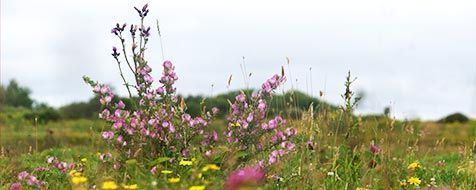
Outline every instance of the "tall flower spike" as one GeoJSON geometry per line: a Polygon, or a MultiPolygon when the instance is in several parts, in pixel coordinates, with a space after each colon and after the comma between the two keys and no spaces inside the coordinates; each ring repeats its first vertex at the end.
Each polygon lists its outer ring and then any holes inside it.
{"type": "MultiPolygon", "coordinates": [[[[143,27],[143,19],[149,13],[148,4],[140,8],[134,7],[141,17],[140,25],[131,25],[128,29],[135,40],[134,35],[139,35],[143,37],[139,43],[141,55],[134,51],[138,42],[133,41],[132,45],[134,66],[131,70],[135,77],[137,93],[137,99],[133,98],[128,101],[134,106],[128,107],[121,101],[116,101],[110,87],[98,83],[84,76],[84,80],[93,88],[93,92],[99,96],[99,101],[102,106],[99,116],[102,120],[106,121],[109,127],[101,132],[101,137],[105,140],[119,153],[118,160],[142,156],[147,158],[165,155],[169,157],[196,155],[196,153],[205,154],[210,157],[213,153],[212,149],[218,138],[216,131],[205,130],[219,110],[211,109],[212,113],[205,111],[198,117],[194,118],[187,114],[178,102],[178,98],[175,94],[176,89],[174,85],[178,78],[173,64],[169,61],[163,62],[163,72],[159,82],[161,83],[157,89],[153,89],[152,85],[154,81],[151,74],[152,70],[144,58],[142,53],[146,50],[145,45],[151,32],[149,27],[143,27]],[[153,155],[145,152],[139,151],[146,146],[156,148],[153,155]],[[199,147],[193,146],[192,142],[199,142],[203,145],[199,147]],[[166,149],[158,148],[166,145],[166,149]]],[[[116,24],[111,32],[123,40],[122,33],[126,28],[127,24],[116,24]]],[[[113,46],[111,55],[117,60],[121,52],[113,46]]],[[[119,163],[116,168],[122,168],[119,163]]],[[[129,86],[124,78],[124,83],[129,86]]],[[[125,62],[129,63],[126,57],[125,62]]],[[[125,45],[123,41],[121,45],[125,45]]]]}
{"type": "Polygon", "coordinates": [[[141,18],[142,18],[146,17],[149,12],[148,5],[149,4],[145,4],[142,8],[143,9],[137,9],[139,8],[135,7],[134,8],[138,13],[141,18]]]}

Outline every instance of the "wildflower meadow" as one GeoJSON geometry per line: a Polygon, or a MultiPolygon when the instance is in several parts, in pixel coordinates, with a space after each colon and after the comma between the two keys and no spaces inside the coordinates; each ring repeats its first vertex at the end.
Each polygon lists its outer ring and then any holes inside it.
{"type": "Polygon", "coordinates": [[[259,88],[238,90],[222,95],[196,98],[183,96],[178,93],[176,82],[180,80],[181,70],[175,68],[173,60],[162,60],[159,67],[152,67],[147,57],[158,55],[147,54],[149,42],[161,38],[158,24],[149,15],[148,4],[130,10],[137,16],[137,23],[130,24],[116,23],[109,34],[117,40],[111,49],[111,72],[117,73],[123,85],[114,87],[88,76],[83,77],[83,87],[90,89],[95,98],[87,105],[61,109],[57,119],[53,108],[29,109],[2,105],[0,121],[1,136],[0,171],[0,188],[13,190],[30,189],[179,189],[195,190],[216,189],[236,190],[253,189],[347,189],[351,190],[382,189],[476,189],[476,120],[450,121],[399,120],[386,113],[371,115],[362,115],[355,112],[360,100],[358,93],[354,92],[354,85],[359,82],[350,71],[342,81],[342,105],[334,105],[321,100],[324,94],[314,97],[293,89],[285,89],[282,85],[293,80],[287,67],[269,68],[277,73],[268,77],[259,88]],[[127,92],[126,96],[117,95],[115,88],[124,88],[127,92]],[[77,117],[88,109],[93,110],[91,116],[77,117]]]}

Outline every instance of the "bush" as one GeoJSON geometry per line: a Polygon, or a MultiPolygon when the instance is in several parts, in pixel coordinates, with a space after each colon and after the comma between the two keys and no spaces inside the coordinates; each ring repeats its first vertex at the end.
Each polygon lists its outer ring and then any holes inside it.
{"type": "Polygon", "coordinates": [[[463,114],[461,113],[453,113],[443,118],[438,121],[440,123],[454,123],[456,122],[461,123],[465,123],[469,121],[469,118],[463,114]]]}
{"type": "Polygon", "coordinates": [[[45,124],[51,121],[57,121],[62,118],[61,117],[60,113],[55,109],[44,104],[42,104],[32,110],[29,111],[23,114],[24,119],[30,122],[34,123],[36,118],[38,121],[38,123],[43,124],[45,124]]]}

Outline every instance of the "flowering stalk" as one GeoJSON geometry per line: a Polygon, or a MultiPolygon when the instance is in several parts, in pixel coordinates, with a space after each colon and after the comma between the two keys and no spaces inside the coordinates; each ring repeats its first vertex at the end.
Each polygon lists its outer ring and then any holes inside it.
{"type": "Polygon", "coordinates": [[[288,153],[288,151],[293,150],[295,145],[288,140],[297,133],[294,128],[287,128],[284,130],[280,129],[286,125],[286,121],[279,115],[274,117],[273,119],[267,120],[267,109],[268,111],[267,99],[271,98],[273,91],[286,80],[285,76],[274,75],[264,83],[259,91],[253,93],[249,99],[243,92],[235,97],[235,101],[231,105],[229,114],[227,118],[228,122],[228,128],[225,135],[229,143],[236,145],[240,150],[244,151],[247,150],[252,152],[248,155],[255,155],[260,152],[271,151],[268,160],[268,164],[272,164],[276,162],[278,158],[288,153]]]}
{"type": "Polygon", "coordinates": [[[160,85],[157,89],[152,87],[154,80],[151,74],[152,69],[144,58],[144,53],[150,34],[150,27],[144,27],[144,20],[149,11],[147,4],[141,9],[135,7],[141,19],[140,27],[131,24],[130,31],[132,38],[132,53],[134,63],[133,68],[126,55],[125,40],[122,33],[128,25],[117,25],[112,29],[112,33],[119,37],[122,45],[124,58],[136,80],[136,85],[129,85],[124,78],[119,58],[120,53],[114,47],[112,55],[118,64],[121,77],[126,85],[132,102],[136,105],[134,109],[127,108],[122,101],[113,102],[114,95],[109,86],[90,80],[87,76],[83,79],[93,87],[93,92],[99,95],[102,108],[99,117],[109,123],[110,129],[102,132],[101,137],[110,143],[120,154],[122,159],[127,159],[139,157],[146,158],[154,158],[158,156],[177,157],[188,157],[193,153],[202,153],[211,157],[213,144],[218,140],[217,131],[205,129],[218,111],[215,107],[211,112],[204,110],[200,117],[192,118],[186,111],[186,106],[183,102],[179,102],[174,85],[178,78],[176,74],[174,65],[169,61],[164,61],[162,76],[159,81],[160,85]],[[137,91],[138,98],[134,98],[128,86],[133,86],[137,91]],[[139,49],[137,52],[136,35],[139,30],[139,49]],[[191,142],[200,142],[201,146],[197,148],[192,146],[191,142]]]}

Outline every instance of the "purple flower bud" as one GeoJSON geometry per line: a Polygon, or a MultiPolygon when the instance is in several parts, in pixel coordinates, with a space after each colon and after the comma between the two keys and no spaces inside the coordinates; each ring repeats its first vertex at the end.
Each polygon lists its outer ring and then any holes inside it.
{"type": "Polygon", "coordinates": [[[212,112],[214,115],[218,113],[219,111],[220,110],[216,107],[213,107],[212,110],[212,112]]]}
{"type": "Polygon", "coordinates": [[[142,11],[140,10],[136,7],[133,8],[138,12],[138,13],[141,18],[143,17],[142,11]]]}
{"type": "Polygon", "coordinates": [[[189,122],[191,120],[191,116],[189,114],[185,113],[186,114],[182,115],[182,121],[185,122],[189,122]]]}
{"type": "Polygon", "coordinates": [[[111,102],[112,98],[111,96],[106,96],[100,99],[100,103],[103,105],[106,105],[111,102]]]}
{"type": "Polygon", "coordinates": [[[173,66],[172,62],[168,60],[166,60],[165,62],[164,60],[163,66],[165,70],[173,70],[174,69],[173,66]]]}
{"type": "Polygon", "coordinates": [[[245,94],[241,93],[235,97],[235,100],[238,102],[245,102],[246,98],[245,94]]]}
{"type": "Polygon", "coordinates": [[[148,10],[147,7],[148,9],[148,4],[145,4],[142,9],[142,12],[144,12],[148,10]]]}
{"type": "Polygon", "coordinates": [[[159,87],[158,89],[157,87],[156,93],[160,95],[163,95],[164,93],[164,88],[163,87],[159,87]]]}
{"type": "Polygon", "coordinates": [[[104,109],[99,115],[99,118],[107,120],[109,120],[110,115],[110,111],[108,109],[104,109]]]}
{"type": "Polygon", "coordinates": [[[268,160],[269,164],[272,164],[276,162],[277,161],[277,157],[273,155],[270,155],[268,160]]]}
{"type": "Polygon", "coordinates": [[[130,28],[130,32],[132,36],[135,36],[137,30],[137,26],[131,25],[130,28]]]}
{"type": "Polygon", "coordinates": [[[155,165],[150,171],[153,175],[157,174],[157,168],[155,165]]]}
{"type": "Polygon", "coordinates": [[[93,90],[93,92],[98,93],[100,92],[101,86],[98,84],[96,84],[93,90]]]}
{"type": "Polygon", "coordinates": [[[24,171],[20,172],[17,176],[18,180],[22,180],[27,178],[30,174],[28,172],[24,171]]]}
{"type": "Polygon", "coordinates": [[[182,155],[182,156],[187,157],[191,156],[190,155],[189,149],[188,148],[185,148],[181,151],[182,155]]]}
{"type": "Polygon", "coordinates": [[[288,150],[293,150],[295,146],[295,144],[288,142],[282,142],[281,145],[282,147],[288,150]]]}
{"type": "Polygon", "coordinates": [[[114,132],[110,131],[106,131],[102,133],[102,138],[106,140],[109,140],[113,138],[114,136],[114,132]]]}
{"type": "Polygon", "coordinates": [[[314,150],[314,143],[311,141],[307,141],[307,143],[306,143],[309,150],[314,150]]]}
{"type": "Polygon", "coordinates": [[[150,29],[152,28],[148,27],[146,28],[142,28],[140,29],[141,33],[141,36],[145,37],[149,37],[150,35],[150,29]]]}
{"type": "Polygon", "coordinates": [[[29,186],[33,186],[37,185],[39,181],[37,180],[36,176],[30,175],[28,180],[27,183],[29,186]]]}
{"type": "Polygon", "coordinates": [[[285,132],[288,137],[294,136],[296,133],[296,129],[292,128],[286,128],[285,132]]]}
{"type": "Polygon", "coordinates": [[[247,122],[252,122],[254,118],[254,117],[253,113],[250,113],[247,118],[247,120],[246,118],[247,122]]]}
{"type": "Polygon", "coordinates": [[[147,76],[144,76],[144,81],[149,84],[151,84],[153,82],[153,78],[149,75],[145,75],[147,76]]]}
{"type": "Polygon", "coordinates": [[[117,48],[115,47],[112,48],[113,52],[111,55],[116,58],[121,54],[117,52],[117,48]]]}
{"type": "Polygon", "coordinates": [[[119,109],[124,109],[125,107],[125,105],[122,100],[120,101],[119,101],[116,107],[119,109]]]}
{"type": "Polygon", "coordinates": [[[170,124],[168,128],[171,133],[173,133],[177,130],[175,130],[175,126],[172,124],[170,124]]]}
{"type": "Polygon", "coordinates": [[[53,157],[48,157],[47,160],[48,165],[49,164],[53,163],[53,161],[57,158],[53,157]]]}
{"type": "Polygon", "coordinates": [[[378,154],[380,152],[380,148],[376,145],[373,143],[370,145],[370,151],[374,154],[378,154]]]}
{"type": "Polygon", "coordinates": [[[216,131],[214,130],[212,133],[212,139],[213,141],[217,141],[218,139],[218,135],[216,131]]]}
{"type": "Polygon", "coordinates": [[[118,35],[118,31],[117,28],[113,28],[112,30],[111,28],[111,33],[117,35],[118,35]]]}
{"type": "Polygon", "coordinates": [[[13,183],[10,187],[10,190],[21,190],[22,188],[22,186],[20,182],[15,182],[17,183],[13,183]]]}

